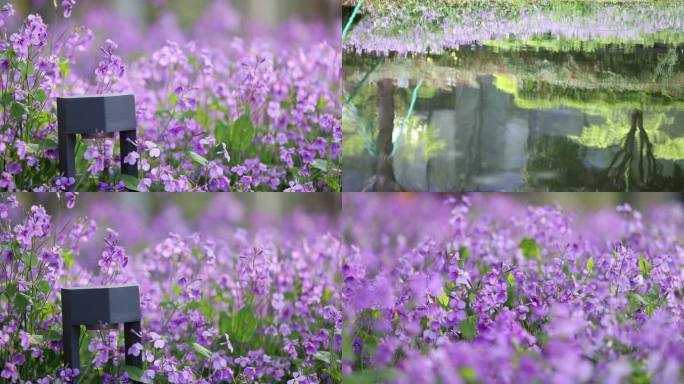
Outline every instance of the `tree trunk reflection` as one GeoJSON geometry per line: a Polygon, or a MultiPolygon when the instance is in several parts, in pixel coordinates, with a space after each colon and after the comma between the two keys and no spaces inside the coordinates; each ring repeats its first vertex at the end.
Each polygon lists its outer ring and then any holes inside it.
{"type": "Polygon", "coordinates": [[[398,191],[401,189],[396,182],[392,165],[392,160],[391,155],[393,148],[392,138],[394,127],[394,95],[395,87],[391,79],[383,79],[378,82],[378,125],[379,129],[377,137],[377,146],[378,152],[375,164],[375,173],[367,182],[364,191],[398,191]]]}
{"type": "Polygon", "coordinates": [[[629,130],[625,137],[621,148],[611,162],[607,170],[609,178],[617,185],[623,186],[625,191],[629,191],[633,181],[637,183],[638,189],[647,188],[658,177],[658,166],[653,152],[653,145],[643,124],[643,111],[634,109],[631,113],[631,125],[629,130]],[[636,176],[633,171],[636,167],[636,176]]]}

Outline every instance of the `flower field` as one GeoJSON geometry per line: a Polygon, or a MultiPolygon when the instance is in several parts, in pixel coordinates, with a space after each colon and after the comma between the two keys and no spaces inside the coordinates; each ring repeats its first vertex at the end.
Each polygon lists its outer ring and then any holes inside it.
{"type": "Polygon", "coordinates": [[[340,294],[335,278],[339,271],[340,240],[330,232],[333,224],[328,216],[297,211],[280,219],[269,217],[245,220],[246,213],[241,203],[228,195],[214,198],[199,214],[200,220],[184,219],[172,205],[146,221],[135,207],[108,199],[96,198],[92,204],[65,195],[53,216],[42,205],[20,206],[15,195],[4,196],[0,207],[2,250],[0,271],[0,383],[65,383],[78,373],[79,383],[118,383],[131,379],[152,383],[253,383],[258,382],[323,383],[340,382],[339,353],[341,346],[340,294]],[[60,288],[118,284],[139,284],[144,321],[142,334],[144,346],[137,344],[124,351],[121,331],[114,329],[84,332],[81,341],[81,371],[65,370],[62,361],[60,288]],[[125,353],[143,357],[144,369],[136,369],[122,363],[125,353]]]}
{"type": "Polygon", "coordinates": [[[412,383],[672,383],[681,381],[684,358],[681,327],[684,208],[670,201],[652,205],[643,214],[625,204],[591,212],[563,210],[557,206],[530,205],[505,195],[475,194],[462,197],[441,197],[419,194],[343,196],[341,214],[296,210],[280,216],[253,213],[238,199],[227,195],[212,197],[188,214],[189,198],[178,198],[186,209],[153,197],[154,214],[141,214],[134,201],[66,194],[45,206],[27,201],[27,195],[4,195],[0,210],[3,254],[0,263],[0,378],[9,383],[67,383],[77,372],[80,383],[141,381],[159,383],[412,383]],[[60,287],[140,285],[143,342],[124,349],[121,329],[103,329],[84,332],[80,343],[81,371],[65,369],[62,360],[60,287]],[[125,354],[142,357],[143,369],[124,364],[125,354]]]}
{"type": "Polygon", "coordinates": [[[0,130],[0,191],[56,191],[74,189],[80,191],[120,191],[125,189],[145,191],[336,191],[340,189],[341,136],[340,115],[341,52],[337,29],[315,21],[292,21],[273,28],[265,28],[242,19],[226,1],[216,0],[191,29],[181,29],[172,14],[166,13],[146,31],[136,30],[129,21],[106,8],[89,10],[85,18],[74,19],[81,5],[69,0],[56,3],[54,20],[49,24],[40,14],[31,14],[22,20],[10,1],[0,9],[0,116],[2,123],[0,130]],[[136,96],[137,151],[120,160],[117,140],[106,137],[79,141],[76,150],[77,177],[68,179],[61,175],[58,167],[56,97],[112,93],[132,93],[136,96]],[[126,164],[137,165],[140,171],[139,178],[120,175],[121,160],[126,164]],[[239,34],[240,28],[248,31],[246,37],[239,34]]]}
{"type": "MultiPolygon", "coordinates": [[[[508,197],[476,194],[465,198],[451,198],[445,203],[429,195],[393,195],[348,198],[345,203],[344,226],[347,240],[353,245],[343,259],[345,323],[342,351],[343,369],[350,382],[441,383],[674,383],[683,381],[684,347],[682,328],[684,250],[682,243],[684,212],[679,205],[656,206],[644,215],[627,205],[594,213],[566,212],[555,206],[526,206],[508,197]]],[[[599,198],[594,193],[585,199],[599,198]]]]}

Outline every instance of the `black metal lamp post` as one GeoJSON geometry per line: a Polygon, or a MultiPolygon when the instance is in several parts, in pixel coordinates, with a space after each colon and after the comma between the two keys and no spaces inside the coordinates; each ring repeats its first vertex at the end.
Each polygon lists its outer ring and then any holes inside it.
{"type": "Polygon", "coordinates": [[[124,159],[129,153],[136,150],[135,144],[136,134],[135,97],[131,94],[121,94],[119,95],[107,95],[64,97],[57,97],[58,131],[58,143],[60,170],[64,176],[70,178],[76,176],[75,159],[76,134],[80,134],[86,138],[90,138],[99,133],[113,134],[118,132],[120,137],[120,148],[121,168],[123,173],[138,178],[138,165],[136,160],[135,165],[125,164],[124,159]]]}
{"type": "MultiPolygon", "coordinates": [[[[61,288],[64,358],[65,365],[73,369],[80,369],[79,342],[81,324],[93,330],[105,325],[124,324],[125,358],[126,365],[134,366],[142,369],[142,353],[136,357],[128,353],[129,348],[136,343],[142,343],[141,334],[141,317],[139,288],[136,284],[128,286],[67,288],[61,288]]],[[[75,378],[71,383],[78,384],[78,378],[75,378]]]]}

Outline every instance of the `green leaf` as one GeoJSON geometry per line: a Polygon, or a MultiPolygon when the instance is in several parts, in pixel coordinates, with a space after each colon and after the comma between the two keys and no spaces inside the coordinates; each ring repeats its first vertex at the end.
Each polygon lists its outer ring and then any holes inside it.
{"type": "Polygon", "coordinates": [[[332,298],[333,292],[329,287],[325,287],[324,291],[321,298],[321,302],[324,304],[328,303],[331,298],[332,298]]]}
{"type": "Polygon", "coordinates": [[[466,366],[459,369],[459,372],[462,378],[468,383],[470,383],[475,382],[476,378],[476,373],[475,371],[472,367],[466,366]]]}
{"type": "Polygon", "coordinates": [[[140,382],[145,383],[149,383],[149,381],[145,379],[143,379],[144,373],[144,371],[140,368],[133,366],[126,365],[124,368],[126,373],[128,374],[129,379],[140,382]]]}
{"type": "Polygon", "coordinates": [[[459,330],[464,340],[470,340],[474,339],[477,335],[478,315],[470,315],[463,321],[459,325],[459,330]]]}
{"type": "MultiPolygon", "coordinates": [[[[52,115],[46,111],[34,111],[33,115],[35,120],[36,127],[43,127],[46,125],[56,121],[56,116],[52,115]]],[[[48,139],[55,143],[54,147],[58,146],[55,140],[48,139]]],[[[45,149],[42,142],[38,144],[41,146],[41,149],[45,149]]]]}
{"type": "Polygon", "coordinates": [[[594,268],[594,261],[593,256],[590,256],[587,261],[586,264],[586,268],[589,273],[589,274],[593,274],[594,268]]]}
{"type": "Polygon", "coordinates": [[[652,265],[650,261],[646,259],[642,254],[639,258],[638,263],[639,269],[641,273],[644,277],[649,275],[651,273],[652,269],[652,265]]]}
{"type": "Polygon", "coordinates": [[[10,282],[7,286],[7,287],[4,293],[5,293],[6,297],[11,300],[18,291],[17,288],[17,284],[13,282],[10,282]]]}
{"type": "Polygon", "coordinates": [[[25,105],[19,102],[15,101],[11,104],[10,111],[10,116],[16,120],[21,120],[23,115],[28,113],[28,110],[25,105]]]}
{"type": "Polygon", "coordinates": [[[44,342],[57,341],[62,340],[62,336],[60,332],[54,330],[50,330],[50,331],[45,332],[41,335],[42,339],[44,342]]]}
{"type": "Polygon", "coordinates": [[[172,291],[175,295],[176,296],[180,296],[182,293],[182,289],[179,285],[175,284],[173,284],[172,287],[172,291]]]}
{"type": "Polygon", "coordinates": [[[325,96],[321,95],[317,103],[317,110],[321,110],[325,108],[327,104],[327,100],[326,100],[325,96]]]}
{"type": "Polygon", "coordinates": [[[218,143],[225,143],[229,148],[231,144],[230,137],[230,127],[227,122],[223,120],[216,121],[215,136],[218,143]]]}
{"type": "Polygon", "coordinates": [[[449,305],[450,299],[447,293],[443,291],[437,298],[439,302],[442,306],[443,307],[447,308],[449,305]]]}
{"type": "Polygon", "coordinates": [[[26,266],[36,266],[38,263],[38,259],[37,255],[33,252],[26,252],[21,256],[21,260],[23,261],[26,266]]]}
{"type": "Polygon", "coordinates": [[[26,146],[26,152],[29,154],[36,154],[39,152],[40,148],[39,144],[35,143],[27,143],[26,146]]]}
{"type": "Polygon", "coordinates": [[[535,240],[526,238],[521,241],[520,245],[520,249],[524,257],[528,259],[539,259],[541,256],[541,251],[535,240]]]}
{"type": "Polygon", "coordinates": [[[208,359],[211,358],[212,354],[210,350],[199,344],[195,342],[191,344],[191,345],[194,351],[200,355],[208,359]]]}
{"type": "Polygon", "coordinates": [[[65,250],[62,252],[62,256],[66,269],[68,270],[73,266],[74,262],[74,254],[73,250],[67,249],[69,250],[65,250]]]}
{"type": "Polygon", "coordinates": [[[22,310],[23,310],[28,306],[32,304],[32,298],[24,293],[22,292],[18,292],[15,296],[15,298],[14,303],[17,309],[22,310]]]}
{"type": "Polygon", "coordinates": [[[327,172],[331,170],[334,170],[334,167],[330,161],[323,159],[315,159],[311,164],[312,167],[319,170],[323,172],[327,172]]]}
{"type": "Polygon", "coordinates": [[[209,163],[207,159],[193,151],[189,151],[189,155],[192,161],[201,167],[206,167],[209,163]]]}
{"type": "Polygon", "coordinates": [[[169,96],[169,101],[171,105],[171,106],[175,107],[178,103],[178,95],[174,94],[176,93],[171,93],[169,96]]]}
{"type": "Polygon", "coordinates": [[[507,282],[510,288],[511,287],[515,287],[516,285],[516,280],[514,275],[510,272],[509,272],[507,276],[507,282]]]}
{"type": "Polygon", "coordinates": [[[42,335],[34,334],[30,334],[29,337],[29,343],[32,345],[39,345],[44,342],[44,338],[42,335]]]}
{"type": "Polygon", "coordinates": [[[253,336],[257,327],[257,320],[251,307],[247,306],[239,310],[232,320],[232,335],[234,336],[235,340],[241,343],[247,343],[253,336]]]}
{"type": "Polygon", "coordinates": [[[213,318],[215,313],[215,308],[213,304],[210,300],[204,299],[203,299],[199,301],[198,306],[200,312],[207,318],[213,318]]]}
{"type": "Polygon", "coordinates": [[[38,91],[34,93],[34,98],[38,101],[42,103],[46,101],[47,100],[47,96],[44,90],[43,89],[39,89],[38,91]]]}
{"type": "Polygon", "coordinates": [[[125,187],[130,190],[133,191],[138,191],[139,179],[133,176],[125,174],[120,175],[122,181],[124,181],[125,187]]]}
{"type": "Polygon", "coordinates": [[[516,281],[515,277],[512,272],[509,272],[506,277],[507,285],[507,297],[506,301],[504,305],[512,309],[513,309],[518,298],[517,297],[516,281]]]}
{"type": "Polygon", "coordinates": [[[316,352],[316,354],[312,357],[317,360],[321,361],[327,364],[331,364],[331,356],[330,352],[322,350],[320,350],[316,352]]]}
{"type": "Polygon", "coordinates": [[[572,274],[571,274],[569,266],[567,262],[564,262],[562,267],[562,271],[563,271],[567,278],[570,278],[572,274]]]}
{"type": "Polygon", "coordinates": [[[643,296],[637,293],[633,292],[629,292],[627,295],[628,300],[630,305],[630,312],[632,313],[641,308],[642,305],[646,307],[649,303],[645,300],[643,296]]]}
{"type": "Polygon", "coordinates": [[[219,329],[222,334],[230,333],[231,330],[232,318],[227,312],[223,311],[222,311],[219,316],[219,329]]]}
{"type": "Polygon", "coordinates": [[[464,246],[459,248],[459,266],[460,268],[464,268],[466,262],[470,255],[470,250],[466,247],[464,246]]]}
{"type": "Polygon", "coordinates": [[[8,90],[7,93],[3,94],[2,95],[0,98],[0,102],[6,109],[6,106],[9,106],[14,100],[14,96],[12,90],[8,90]]]}
{"type": "Polygon", "coordinates": [[[59,67],[62,78],[66,78],[70,72],[70,65],[68,61],[66,60],[61,60],[59,64],[59,67]]]}
{"type": "Polygon", "coordinates": [[[252,143],[256,134],[256,130],[252,122],[249,114],[245,113],[234,123],[230,133],[230,141],[232,150],[241,152],[246,150],[252,143]]]}
{"type": "Polygon", "coordinates": [[[50,291],[51,289],[49,284],[48,281],[43,280],[36,284],[36,287],[39,291],[40,292],[47,295],[50,291]]]}
{"type": "Polygon", "coordinates": [[[28,62],[26,63],[22,63],[18,65],[18,67],[22,76],[32,76],[35,71],[35,66],[32,62],[28,62]]]}

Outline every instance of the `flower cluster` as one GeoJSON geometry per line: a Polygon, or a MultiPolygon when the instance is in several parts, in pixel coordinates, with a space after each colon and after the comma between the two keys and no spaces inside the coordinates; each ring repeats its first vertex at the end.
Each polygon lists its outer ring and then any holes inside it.
{"type": "Polygon", "coordinates": [[[527,207],[505,196],[479,195],[447,201],[451,214],[434,196],[344,198],[345,228],[350,244],[343,261],[345,316],[343,351],[343,371],[352,377],[374,377],[396,383],[478,382],[485,383],[536,382],[549,383],[618,382],[643,382],[666,383],[681,382],[684,363],[682,332],[684,249],[682,245],[684,210],[676,205],[653,208],[646,217],[626,205],[593,213],[568,214],[556,206],[527,207]],[[373,225],[382,222],[390,226],[373,225]]]}
{"type": "MultiPolygon", "coordinates": [[[[318,24],[288,23],[274,30],[251,33],[249,39],[238,37],[236,30],[240,22],[234,10],[222,0],[216,0],[200,19],[195,30],[186,33],[179,28],[172,14],[164,14],[159,22],[146,30],[121,27],[121,17],[108,10],[87,10],[86,20],[104,24],[63,32],[67,25],[64,21],[48,27],[39,15],[30,15],[17,33],[0,32],[0,87],[6,91],[0,103],[3,124],[0,130],[0,190],[58,191],[68,189],[106,191],[129,189],[145,191],[278,191],[286,190],[335,191],[340,189],[342,132],[340,126],[341,54],[336,31],[318,24]],[[79,174],[73,182],[60,180],[57,151],[57,122],[55,98],[62,95],[128,93],[135,94],[138,125],[138,150],[119,160],[117,140],[107,137],[85,138],[78,143],[76,168],[79,174]],[[121,178],[120,162],[140,166],[140,178],[121,178]],[[88,66],[89,55],[83,55],[94,41],[101,42],[101,60],[88,66]],[[94,37],[102,29],[122,34],[123,46],[111,39],[101,40],[94,37]],[[141,51],[134,51],[141,41],[156,42],[141,51]]],[[[11,5],[6,5],[0,13],[0,29],[14,13],[11,5]]],[[[69,17],[76,1],[61,2],[65,17],[69,17]]]]}
{"type": "Polygon", "coordinates": [[[43,22],[41,16],[37,15],[29,15],[20,31],[15,33],[10,36],[11,47],[17,55],[22,61],[27,61],[29,58],[29,51],[31,48],[36,49],[42,48],[47,42],[47,27],[43,22]]]}
{"type": "MultiPolygon", "coordinates": [[[[41,206],[33,206],[25,213],[14,196],[4,196],[0,208],[0,236],[2,243],[0,268],[0,381],[11,383],[67,383],[76,375],[83,382],[124,382],[128,379],[159,383],[262,383],[266,382],[327,383],[341,381],[340,363],[342,318],[338,283],[340,241],[330,231],[335,227],[328,216],[298,213],[277,220],[270,218],[238,227],[238,221],[243,223],[240,204],[227,195],[217,197],[197,222],[179,217],[173,205],[156,217],[144,218],[137,210],[106,198],[89,205],[78,202],[76,208],[96,219],[79,216],[71,210],[51,218],[41,206]],[[81,346],[82,365],[80,372],[64,367],[61,337],[60,287],[110,284],[139,284],[143,318],[142,341],[125,351],[121,329],[86,331],[81,346]],[[143,356],[143,371],[125,367],[125,354],[143,356]],[[114,229],[98,230],[98,224],[110,224],[114,229]]],[[[72,207],[74,196],[70,194],[61,204],[72,207]]]]}

